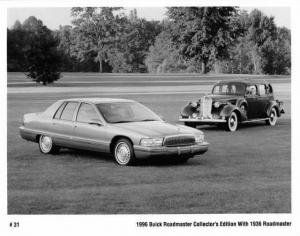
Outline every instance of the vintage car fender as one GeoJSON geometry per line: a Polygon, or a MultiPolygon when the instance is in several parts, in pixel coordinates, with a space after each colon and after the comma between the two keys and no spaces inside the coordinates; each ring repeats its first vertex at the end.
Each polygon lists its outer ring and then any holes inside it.
{"type": "Polygon", "coordinates": [[[228,104],[224,106],[220,113],[220,116],[229,117],[232,112],[235,111],[239,117],[240,121],[244,121],[248,119],[247,118],[243,111],[237,106],[236,105],[228,104]]]}
{"type": "Polygon", "coordinates": [[[187,117],[192,116],[193,113],[197,112],[197,108],[196,106],[197,102],[189,102],[188,104],[184,106],[181,110],[181,114],[183,117],[187,117]]]}
{"type": "Polygon", "coordinates": [[[281,115],[281,113],[283,113],[280,108],[277,102],[278,101],[271,101],[266,108],[266,114],[268,118],[273,107],[276,109],[277,115],[279,118],[281,115]]]}
{"type": "Polygon", "coordinates": [[[248,104],[245,98],[240,98],[242,99],[238,99],[236,103],[236,106],[239,107],[243,104],[246,104],[247,107],[248,104]]]}

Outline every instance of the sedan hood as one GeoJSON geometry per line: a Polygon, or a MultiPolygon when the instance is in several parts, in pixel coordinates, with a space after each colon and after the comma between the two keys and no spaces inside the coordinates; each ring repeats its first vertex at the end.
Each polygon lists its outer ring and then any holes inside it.
{"type": "Polygon", "coordinates": [[[202,132],[198,130],[185,126],[182,125],[172,124],[162,121],[149,121],[145,122],[134,122],[126,123],[114,124],[114,126],[120,128],[136,133],[140,134],[141,136],[148,137],[163,137],[171,135],[186,134],[202,134],[202,132]]]}

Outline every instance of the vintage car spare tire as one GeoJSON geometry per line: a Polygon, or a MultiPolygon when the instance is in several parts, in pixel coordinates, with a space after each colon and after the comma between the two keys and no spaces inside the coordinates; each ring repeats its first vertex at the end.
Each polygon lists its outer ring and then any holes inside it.
{"type": "Polygon", "coordinates": [[[47,154],[54,154],[58,153],[59,149],[59,147],[55,146],[51,137],[46,135],[40,135],[39,140],[39,148],[42,153],[47,154]]]}
{"type": "Polygon", "coordinates": [[[237,130],[238,126],[238,117],[235,111],[233,111],[228,118],[226,124],[226,130],[233,132],[237,130]]]}
{"type": "Polygon", "coordinates": [[[133,148],[131,143],[128,139],[122,138],[123,139],[119,139],[114,146],[113,154],[114,154],[115,161],[120,165],[130,165],[134,164],[135,160],[135,157],[133,148]]]}

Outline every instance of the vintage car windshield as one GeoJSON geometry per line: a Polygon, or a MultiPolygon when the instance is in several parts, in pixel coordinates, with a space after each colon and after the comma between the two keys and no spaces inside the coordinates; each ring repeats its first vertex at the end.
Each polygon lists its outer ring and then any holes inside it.
{"type": "Polygon", "coordinates": [[[213,94],[230,95],[244,95],[246,87],[245,84],[241,83],[237,83],[231,82],[233,83],[222,83],[216,84],[213,88],[212,92],[213,94]]]}
{"type": "Polygon", "coordinates": [[[118,103],[101,103],[96,105],[106,121],[110,123],[125,123],[130,122],[153,121],[157,121],[161,120],[160,117],[150,110],[141,104],[140,103],[132,102],[122,102],[118,103]]]}

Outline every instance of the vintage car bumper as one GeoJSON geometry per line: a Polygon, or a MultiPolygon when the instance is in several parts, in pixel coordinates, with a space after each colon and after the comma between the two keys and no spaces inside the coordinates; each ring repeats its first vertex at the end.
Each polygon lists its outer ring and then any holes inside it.
{"type": "Polygon", "coordinates": [[[179,118],[179,121],[184,122],[202,123],[224,123],[227,121],[224,119],[215,119],[211,118],[213,119],[205,118],[179,118]]]}
{"type": "Polygon", "coordinates": [[[173,157],[180,156],[189,156],[191,157],[195,155],[199,155],[205,153],[208,149],[209,143],[205,142],[202,143],[188,146],[172,147],[160,146],[162,147],[146,147],[138,145],[134,145],[135,156],[138,158],[161,157],[166,156],[175,156],[173,157]]]}

